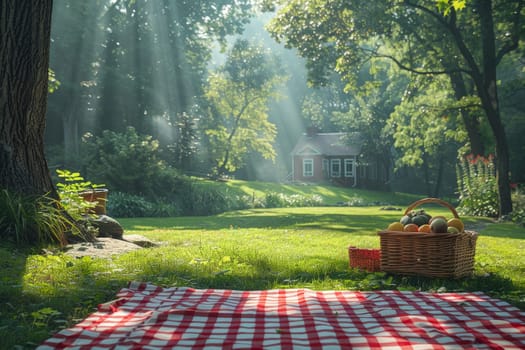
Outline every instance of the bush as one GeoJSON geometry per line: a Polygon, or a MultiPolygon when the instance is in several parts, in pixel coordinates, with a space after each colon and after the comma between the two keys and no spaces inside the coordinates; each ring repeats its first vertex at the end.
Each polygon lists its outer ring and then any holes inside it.
{"type": "Polygon", "coordinates": [[[522,225],[525,225],[525,193],[524,193],[518,188],[517,187],[512,195],[513,205],[513,211],[511,215],[511,219],[515,222],[522,225]]]}
{"type": "Polygon", "coordinates": [[[459,202],[458,211],[465,215],[469,215],[495,217],[499,215],[499,201],[495,169],[492,155],[487,158],[479,156],[476,157],[469,155],[461,161],[457,167],[457,177],[459,196],[459,202]]]}
{"type": "Polygon", "coordinates": [[[142,197],[137,195],[128,194],[120,192],[112,192],[108,198],[107,207],[107,211],[110,216],[119,218],[134,217],[145,217],[150,215],[153,210],[154,204],[148,201],[142,197]]]}
{"type": "Polygon", "coordinates": [[[128,127],[125,133],[121,133],[105,130],[100,138],[89,135],[84,136],[84,151],[87,159],[86,170],[88,177],[104,183],[114,191],[129,193],[140,195],[154,196],[155,192],[159,190],[154,180],[166,167],[160,156],[159,142],[148,135],[139,135],[133,127],[128,127]]]}
{"type": "Polygon", "coordinates": [[[322,205],[322,197],[315,195],[311,196],[293,195],[287,195],[280,193],[271,192],[266,194],[265,199],[265,208],[273,208],[296,207],[306,207],[317,206],[322,205]]]}
{"type": "Polygon", "coordinates": [[[5,189],[0,191],[0,212],[3,214],[0,218],[0,236],[4,239],[13,241],[17,244],[52,242],[61,242],[64,236],[64,232],[73,226],[71,222],[64,216],[57,201],[45,196],[28,196],[12,193],[5,189]]]}
{"type": "Polygon", "coordinates": [[[182,190],[177,198],[182,208],[184,215],[194,215],[199,216],[212,215],[232,210],[240,209],[242,201],[235,195],[226,190],[225,191],[214,188],[208,186],[191,183],[182,190]]]}
{"type": "Polygon", "coordinates": [[[148,216],[155,217],[172,217],[181,216],[182,210],[178,204],[170,202],[166,200],[158,200],[152,204],[151,210],[148,216]]]}

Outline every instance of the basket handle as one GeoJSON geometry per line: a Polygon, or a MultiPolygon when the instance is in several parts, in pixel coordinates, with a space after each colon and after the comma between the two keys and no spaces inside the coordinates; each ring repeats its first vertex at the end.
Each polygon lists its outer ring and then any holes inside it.
{"type": "Polygon", "coordinates": [[[423,204],[429,203],[433,203],[438,204],[447,208],[451,211],[454,216],[454,217],[459,219],[459,216],[457,212],[454,207],[450,204],[449,203],[437,198],[425,198],[416,201],[409,205],[405,211],[405,215],[407,215],[410,211],[419,206],[423,204]]]}

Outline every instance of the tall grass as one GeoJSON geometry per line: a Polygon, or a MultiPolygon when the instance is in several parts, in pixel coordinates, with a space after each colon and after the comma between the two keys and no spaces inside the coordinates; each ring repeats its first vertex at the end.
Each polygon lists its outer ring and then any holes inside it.
{"type": "Polygon", "coordinates": [[[18,244],[53,242],[61,242],[64,233],[68,228],[72,227],[72,223],[63,215],[59,202],[46,196],[32,196],[12,193],[6,189],[0,190],[0,212],[3,214],[0,218],[0,237],[5,240],[12,241],[18,244]]]}

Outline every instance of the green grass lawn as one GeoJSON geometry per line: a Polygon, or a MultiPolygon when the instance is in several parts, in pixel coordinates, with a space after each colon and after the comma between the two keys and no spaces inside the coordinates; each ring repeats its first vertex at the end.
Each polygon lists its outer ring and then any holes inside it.
{"type": "MultiPolygon", "coordinates": [[[[382,289],[468,291],[482,291],[492,296],[506,300],[525,310],[525,228],[509,223],[491,223],[488,219],[465,218],[467,227],[481,223],[488,224],[480,232],[477,247],[475,274],[472,278],[449,280],[414,277],[392,276],[348,269],[348,245],[379,248],[378,231],[384,229],[390,222],[398,220],[402,212],[381,210],[379,206],[365,207],[338,207],[247,210],[206,217],[120,219],[127,234],[139,234],[160,243],[159,247],[140,250],[106,260],[89,258],[75,259],[62,254],[44,256],[36,252],[20,250],[0,245],[1,282],[0,287],[0,349],[31,348],[61,328],[73,325],[93,311],[98,304],[114,299],[116,292],[131,280],[151,282],[163,286],[189,286],[197,288],[259,289],[280,288],[308,288],[322,290],[340,289],[363,290],[382,289]]],[[[447,209],[434,207],[427,209],[434,215],[451,215],[447,209]]]]}

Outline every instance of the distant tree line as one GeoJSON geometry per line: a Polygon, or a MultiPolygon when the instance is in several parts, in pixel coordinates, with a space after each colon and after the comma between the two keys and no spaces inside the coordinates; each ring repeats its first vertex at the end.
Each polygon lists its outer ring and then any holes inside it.
{"type": "Polygon", "coordinates": [[[268,105],[284,75],[276,69],[275,58],[255,43],[244,41],[230,49],[226,41],[228,35],[239,34],[256,9],[251,1],[200,1],[100,0],[84,2],[68,0],[55,0],[53,11],[50,65],[59,84],[49,96],[46,142],[49,146],[48,155],[50,161],[63,167],[83,168],[90,156],[83,153],[83,136],[101,137],[105,130],[123,134],[131,126],[139,135],[150,135],[159,142],[166,164],[182,170],[215,173],[225,173],[236,169],[243,164],[245,152],[259,152],[265,157],[273,157],[274,126],[267,122],[268,105]],[[212,50],[215,46],[227,55],[226,63],[221,67],[211,65],[212,50]],[[230,97],[220,94],[231,93],[230,97]]]}

